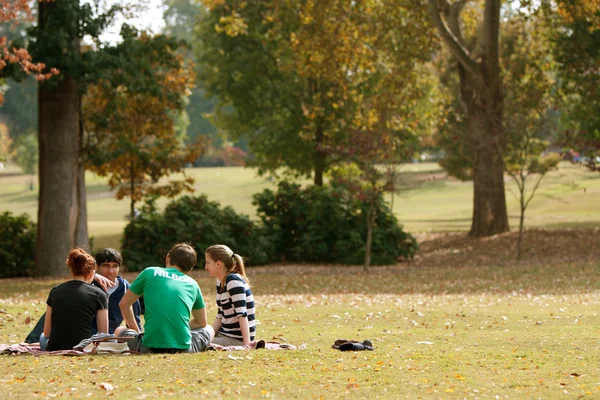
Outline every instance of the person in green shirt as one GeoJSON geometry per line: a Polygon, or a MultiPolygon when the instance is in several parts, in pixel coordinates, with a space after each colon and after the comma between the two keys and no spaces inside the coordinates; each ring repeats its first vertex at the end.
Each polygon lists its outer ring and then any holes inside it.
{"type": "Polygon", "coordinates": [[[148,267],[139,274],[123,297],[119,305],[125,321],[130,328],[120,327],[114,332],[117,337],[134,337],[128,342],[130,350],[142,353],[166,353],[189,352],[194,353],[206,350],[214,336],[214,330],[207,322],[207,315],[204,300],[200,289],[196,281],[187,275],[196,266],[197,256],[194,248],[184,242],[176,245],[166,255],[166,267],[148,267]],[[144,333],[142,333],[134,318],[132,304],[143,294],[145,302],[145,314],[144,333]]]}

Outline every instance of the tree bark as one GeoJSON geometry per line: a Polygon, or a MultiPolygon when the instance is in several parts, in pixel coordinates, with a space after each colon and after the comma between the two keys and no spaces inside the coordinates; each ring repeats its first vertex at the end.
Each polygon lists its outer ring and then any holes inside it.
{"type": "MultiPolygon", "coordinates": [[[[75,245],[87,249],[91,252],[93,250],[90,246],[87,219],[87,196],[85,182],[85,150],[86,146],[84,144],[84,127],[80,118],[79,125],[79,152],[77,178],[77,203],[78,211],[75,236],[75,245]]],[[[81,116],[81,95],[79,95],[79,116],[81,116]]]]}
{"type": "Polygon", "coordinates": [[[81,247],[91,252],[92,250],[90,246],[87,219],[87,199],[85,183],[85,164],[81,161],[78,162],[77,191],[77,206],[78,210],[75,237],[75,246],[81,247]]]}
{"type": "Polygon", "coordinates": [[[325,155],[321,149],[324,138],[323,128],[319,125],[317,128],[315,136],[315,141],[314,164],[314,186],[323,186],[323,178],[325,167],[325,155]]]}
{"type": "MultiPolygon", "coordinates": [[[[80,144],[80,98],[77,81],[63,70],[52,86],[40,84],[38,94],[39,184],[38,216],[35,263],[35,275],[40,276],[66,276],[70,273],[64,264],[69,252],[77,243],[78,221],[82,218],[79,208],[80,190],[78,192],[80,144]]],[[[41,31],[49,30],[57,11],[57,2],[38,2],[38,26],[41,31]]],[[[78,20],[73,20],[71,28],[70,48],[62,50],[72,54],[79,54],[80,47],[77,32],[78,20]]]]}
{"type": "Polygon", "coordinates": [[[503,98],[499,59],[499,26],[500,0],[485,0],[484,20],[481,32],[480,48],[482,53],[478,61],[469,52],[463,42],[458,18],[465,2],[460,0],[450,5],[446,0],[429,0],[429,9],[432,20],[442,39],[446,44],[457,61],[461,88],[461,99],[466,109],[470,133],[469,144],[473,152],[473,172],[474,190],[472,223],[469,236],[489,236],[508,231],[509,227],[505,196],[504,179],[504,161],[505,137],[502,123],[503,107],[503,98]],[[447,24],[442,20],[441,13],[447,17],[447,24]]]}
{"type": "Polygon", "coordinates": [[[78,177],[79,141],[79,99],[77,83],[74,79],[66,77],[50,90],[40,86],[38,95],[39,113],[39,126],[38,130],[39,142],[39,195],[36,258],[36,267],[35,272],[37,276],[68,276],[68,270],[64,265],[68,253],[75,244],[76,227],[79,214],[77,185],[78,177]]]}
{"type": "Polygon", "coordinates": [[[501,117],[501,113],[495,111],[497,107],[484,108],[474,104],[469,104],[469,126],[473,151],[473,183],[474,187],[472,223],[469,235],[477,237],[488,236],[508,231],[509,227],[506,205],[504,181],[504,161],[502,155],[504,151],[503,135],[501,123],[496,120],[501,117]]]}
{"type": "Polygon", "coordinates": [[[521,206],[519,224],[519,234],[517,244],[517,252],[516,259],[519,260],[521,259],[522,251],[522,242],[524,230],[524,224],[525,206],[523,200],[523,192],[521,195],[521,206]]]}
{"type": "Polygon", "coordinates": [[[367,234],[365,246],[365,257],[363,269],[366,273],[368,271],[371,263],[372,240],[372,236],[375,222],[377,213],[377,202],[375,202],[370,204],[368,213],[367,218],[367,234]]]}

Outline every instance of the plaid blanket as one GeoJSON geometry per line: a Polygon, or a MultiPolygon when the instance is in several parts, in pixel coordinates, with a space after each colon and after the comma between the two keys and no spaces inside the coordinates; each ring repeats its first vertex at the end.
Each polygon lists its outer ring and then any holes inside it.
{"type": "MultiPolygon", "coordinates": [[[[91,355],[89,353],[79,350],[41,351],[38,343],[29,344],[27,343],[22,343],[13,345],[0,344],[0,355],[20,355],[29,354],[37,356],[42,355],[61,355],[74,356],[91,355]]],[[[257,349],[278,350],[295,350],[296,346],[289,344],[283,344],[276,342],[267,342],[263,340],[251,342],[248,346],[222,346],[215,344],[210,345],[209,350],[228,351],[253,350],[257,349]]],[[[84,347],[78,345],[79,349],[84,347]]],[[[88,339],[88,343],[92,341],[88,339]]]]}
{"type": "Polygon", "coordinates": [[[13,345],[0,344],[0,354],[5,355],[15,355],[30,354],[38,356],[39,355],[63,355],[76,356],[85,355],[84,351],[70,350],[48,351],[41,351],[38,343],[31,344],[25,343],[20,344],[11,344],[13,345]]]}

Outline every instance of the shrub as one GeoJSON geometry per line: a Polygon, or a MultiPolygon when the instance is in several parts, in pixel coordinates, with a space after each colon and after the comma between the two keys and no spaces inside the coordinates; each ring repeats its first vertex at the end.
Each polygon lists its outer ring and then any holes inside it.
{"type": "MultiPolygon", "coordinates": [[[[253,204],[257,206],[257,213],[263,225],[266,237],[274,246],[274,254],[277,259],[291,261],[339,263],[346,264],[362,264],[365,256],[366,216],[367,205],[356,200],[341,188],[312,186],[305,189],[296,184],[284,182],[279,184],[277,192],[267,189],[254,196],[253,204]]],[[[412,259],[417,249],[416,240],[409,234],[404,232],[389,208],[380,200],[379,210],[376,219],[372,248],[372,265],[393,264],[399,259],[412,259]]]]}
{"type": "Polygon", "coordinates": [[[5,212],[0,215],[0,278],[21,277],[30,276],[33,274],[34,266],[36,239],[36,226],[26,213],[19,216],[14,216],[9,212],[5,212]]]}
{"type": "Polygon", "coordinates": [[[198,253],[198,268],[202,268],[203,252],[208,246],[219,243],[227,245],[238,254],[242,255],[249,265],[258,265],[267,263],[271,260],[272,246],[268,245],[260,229],[246,215],[239,215],[230,207],[221,208],[218,203],[209,201],[205,196],[192,197],[184,196],[168,204],[162,215],[156,212],[152,200],[142,208],[140,216],[129,223],[125,228],[122,252],[129,270],[141,270],[150,265],[164,265],[166,254],[175,243],[182,242],[190,243],[198,253]]]}

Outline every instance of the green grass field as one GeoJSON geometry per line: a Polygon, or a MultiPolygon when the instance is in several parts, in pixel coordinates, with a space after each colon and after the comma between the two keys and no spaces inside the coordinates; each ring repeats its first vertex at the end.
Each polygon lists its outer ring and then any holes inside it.
{"type": "MultiPolygon", "coordinates": [[[[201,397],[274,399],[431,398],[598,398],[600,394],[600,368],[597,361],[600,298],[598,288],[600,269],[598,263],[576,265],[531,263],[505,267],[492,264],[473,267],[428,267],[404,266],[374,268],[368,275],[353,267],[307,267],[299,266],[254,268],[250,272],[258,309],[258,337],[290,343],[303,348],[297,350],[232,352],[208,352],[192,355],[108,356],[63,357],[59,356],[0,356],[0,390],[5,398],[46,398],[59,396],[133,398],[197,398],[201,397]],[[337,338],[374,341],[375,352],[342,352],[330,348],[337,338]]],[[[48,290],[59,281],[21,280],[0,280],[0,343],[14,343],[22,340],[43,310],[48,290]]],[[[194,274],[207,298],[209,316],[215,316],[213,282],[203,270],[194,274]]]]}
{"type": "MultiPolygon", "coordinates": [[[[421,249],[413,262],[370,269],[369,274],[354,266],[276,265],[248,269],[257,302],[258,338],[295,344],[299,350],[231,352],[208,352],[192,355],[111,356],[60,357],[56,356],[0,356],[0,398],[107,397],[122,399],[178,398],[271,399],[453,398],[510,399],[600,398],[600,380],[598,328],[600,324],[600,248],[598,238],[600,231],[600,174],[591,174],[566,163],[546,178],[528,213],[527,225],[540,228],[526,232],[523,261],[514,261],[515,232],[477,240],[458,234],[439,234],[439,230],[465,231],[469,228],[471,185],[444,178],[435,164],[404,165],[404,178],[412,188],[394,197],[394,210],[410,232],[420,232],[421,249]],[[342,352],[330,348],[336,339],[373,340],[375,352],[342,352]]],[[[37,279],[0,279],[0,344],[21,343],[43,311],[50,288],[61,281],[37,279]]],[[[273,184],[242,168],[192,169],[199,192],[252,216],[251,195],[273,184]]],[[[100,180],[90,175],[88,181],[90,228],[98,243],[117,245],[128,209],[127,202],[116,202],[100,180]]],[[[35,194],[26,190],[24,176],[0,176],[0,209],[35,214],[35,194]]],[[[201,268],[193,273],[203,291],[210,320],[215,316],[214,281],[201,268]]],[[[515,226],[517,214],[516,201],[508,194],[511,221],[515,226]]]]}
{"type": "MultiPolygon", "coordinates": [[[[447,178],[436,163],[402,165],[401,170],[401,179],[406,182],[406,189],[393,196],[393,209],[400,221],[409,232],[444,231],[467,231],[470,227],[472,208],[472,183],[447,178]]],[[[600,227],[600,174],[590,172],[568,163],[562,163],[559,170],[552,172],[545,177],[526,214],[526,226],[552,228],[579,227],[600,227]]],[[[252,195],[266,188],[275,188],[274,183],[257,176],[254,170],[238,167],[223,168],[200,168],[190,169],[186,172],[195,178],[195,194],[206,194],[210,200],[217,201],[224,206],[230,205],[238,212],[254,217],[257,212],[251,203],[252,195]]],[[[129,200],[117,201],[106,185],[106,180],[89,173],[86,177],[88,196],[88,218],[89,230],[96,248],[108,246],[120,248],[120,240],[129,210],[129,200]]],[[[15,174],[18,170],[14,168],[0,174],[0,211],[10,211],[17,214],[28,213],[35,220],[37,216],[37,191],[28,191],[29,177],[15,174]]],[[[519,214],[518,202],[512,194],[516,192],[514,183],[507,177],[507,203],[510,221],[513,227],[517,227],[519,214]]],[[[162,208],[170,200],[161,198],[158,203],[162,208]]]]}

